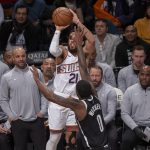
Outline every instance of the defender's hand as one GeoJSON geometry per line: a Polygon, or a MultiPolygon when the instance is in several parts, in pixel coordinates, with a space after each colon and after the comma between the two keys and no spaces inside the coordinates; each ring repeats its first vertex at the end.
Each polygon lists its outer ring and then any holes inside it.
{"type": "Polygon", "coordinates": [[[37,69],[33,64],[31,69],[30,69],[33,75],[33,77],[35,81],[39,79],[39,75],[37,69]]]}

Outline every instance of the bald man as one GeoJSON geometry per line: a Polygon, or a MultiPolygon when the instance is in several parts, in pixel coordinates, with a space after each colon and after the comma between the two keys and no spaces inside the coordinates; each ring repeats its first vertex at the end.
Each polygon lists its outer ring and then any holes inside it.
{"type": "Polygon", "coordinates": [[[147,127],[149,127],[150,129],[150,66],[145,66],[140,70],[139,77],[139,83],[133,85],[129,87],[126,91],[124,95],[124,98],[122,102],[121,112],[121,116],[123,120],[127,127],[123,135],[122,144],[122,150],[133,150],[134,147],[140,143],[147,144],[149,144],[142,140],[147,137],[146,134],[143,133],[143,130],[147,127]]]}
{"type": "MultiPolygon", "coordinates": [[[[26,60],[26,55],[25,50],[21,48],[18,48],[13,50],[13,60],[15,67],[10,71],[3,76],[1,80],[1,84],[0,89],[1,87],[0,99],[0,103],[3,110],[7,115],[11,124],[12,133],[14,138],[15,150],[27,150],[28,137],[30,136],[32,141],[34,145],[35,150],[45,150],[45,146],[46,142],[45,137],[45,132],[44,125],[42,117],[43,117],[46,111],[47,106],[46,105],[46,101],[42,98],[37,86],[33,78],[33,76],[29,66],[27,65],[26,60]]],[[[41,72],[39,70],[39,77],[41,81],[43,81],[43,77],[41,72]]]]}

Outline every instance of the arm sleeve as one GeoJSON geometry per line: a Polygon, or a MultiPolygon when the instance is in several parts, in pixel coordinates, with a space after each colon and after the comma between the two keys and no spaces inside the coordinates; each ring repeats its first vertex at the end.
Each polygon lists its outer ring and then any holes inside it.
{"type": "Polygon", "coordinates": [[[53,56],[58,57],[62,54],[62,51],[59,47],[59,42],[60,34],[61,32],[57,30],[56,30],[52,39],[50,46],[49,51],[53,56]]]}
{"type": "Polygon", "coordinates": [[[12,120],[16,118],[17,116],[14,114],[13,113],[11,110],[9,103],[10,98],[9,97],[9,90],[8,83],[4,76],[2,76],[1,80],[0,89],[1,93],[0,91],[0,104],[3,110],[7,115],[8,117],[12,119],[12,120]]]}
{"type": "Polygon", "coordinates": [[[107,110],[107,114],[104,118],[105,123],[107,124],[115,118],[117,103],[117,97],[116,93],[114,89],[113,89],[108,93],[107,98],[108,105],[107,110]]]}
{"type": "Polygon", "coordinates": [[[124,95],[123,100],[121,107],[121,117],[123,121],[129,128],[133,130],[137,125],[131,117],[132,108],[131,97],[129,91],[127,90],[124,95]]]}

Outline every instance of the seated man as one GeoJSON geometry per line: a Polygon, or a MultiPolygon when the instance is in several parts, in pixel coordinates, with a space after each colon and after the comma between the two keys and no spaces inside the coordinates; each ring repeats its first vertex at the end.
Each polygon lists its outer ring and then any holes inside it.
{"type": "Polygon", "coordinates": [[[89,71],[90,77],[93,84],[97,92],[98,97],[100,101],[104,118],[105,124],[106,124],[106,128],[108,136],[108,140],[111,147],[111,150],[117,150],[117,132],[115,124],[115,118],[117,102],[117,97],[115,89],[110,85],[102,81],[103,75],[103,71],[101,67],[98,65],[91,67],[89,71]]]}
{"type": "Polygon", "coordinates": [[[138,46],[134,46],[132,52],[132,64],[120,70],[118,76],[118,88],[124,93],[127,88],[132,85],[138,82],[138,77],[139,71],[145,64],[144,65],[144,61],[146,57],[146,55],[144,49],[145,48],[141,45],[136,45],[138,46]]]}
{"type": "Polygon", "coordinates": [[[139,83],[133,85],[126,90],[122,104],[121,111],[121,116],[123,120],[127,127],[123,135],[122,142],[122,150],[133,150],[134,147],[141,142],[145,144],[147,144],[143,139],[147,137],[143,132],[143,131],[145,128],[146,127],[150,127],[150,110],[149,112],[150,104],[150,66],[145,66],[140,70],[139,77],[139,83]]]}

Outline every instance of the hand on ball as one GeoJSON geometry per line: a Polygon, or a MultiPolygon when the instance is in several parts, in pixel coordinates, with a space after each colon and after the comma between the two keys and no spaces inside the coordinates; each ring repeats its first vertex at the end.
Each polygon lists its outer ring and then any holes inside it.
{"type": "Polygon", "coordinates": [[[72,22],[76,24],[78,24],[80,22],[78,16],[77,15],[73,10],[69,9],[70,11],[73,15],[73,17],[72,22]]]}

